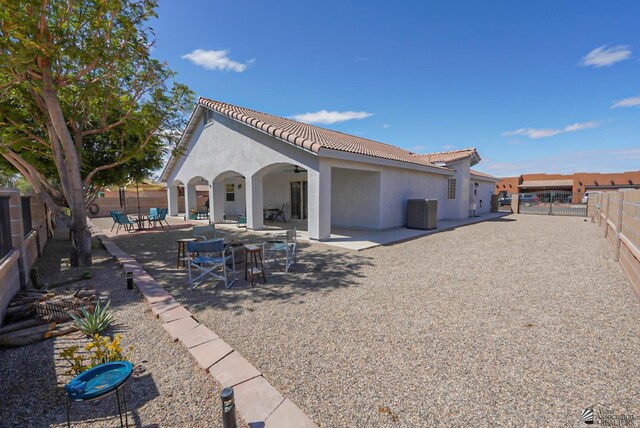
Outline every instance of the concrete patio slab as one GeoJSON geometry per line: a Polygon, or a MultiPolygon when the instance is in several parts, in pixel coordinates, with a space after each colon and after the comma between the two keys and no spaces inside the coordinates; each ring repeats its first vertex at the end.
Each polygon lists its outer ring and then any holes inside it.
{"type": "Polygon", "coordinates": [[[185,332],[195,328],[200,325],[197,321],[190,317],[186,318],[182,318],[178,320],[166,323],[163,324],[163,328],[170,334],[174,341],[178,339],[179,336],[184,334],[185,332]]]}
{"type": "Polygon", "coordinates": [[[180,306],[160,314],[159,318],[165,323],[177,320],[182,318],[191,317],[192,314],[186,309],[182,306],[180,306]]]}
{"type": "Polygon", "coordinates": [[[195,328],[185,331],[177,337],[187,348],[191,348],[219,338],[219,336],[217,335],[204,325],[200,325],[195,328]]]}
{"type": "Polygon", "coordinates": [[[289,399],[285,399],[279,407],[266,419],[264,427],[267,428],[317,428],[318,426],[303,412],[291,401],[289,399]]]}
{"type": "MultiPolygon", "coordinates": [[[[315,242],[321,244],[344,249],[359,251],[383,245],[388,245],[414,239],[420,237],[454,229],[460,227],[506,216],[509,213],[486,213],[481,216],[457,220],[439,220],[437,229],[429,230],[408,229],[403,227],[379,231],[333,227],[330,239],[323,241],[311,241],[306,230],[297,229],[298,241],[315,242]]],[[[296,227],[296,223],[290,223],[266,226],[264,230],[253,230],[252,233],[267,235],[282,233],[282,231],[296,227]]],[[[234,230],[236,225],[228,223],[216,223],[216,228],[234,230]]]]}
{"type": "Polygon", "coordinates": [[[229,355],[234,353],[232,348],[225,342],[221,339],[216,339],[193,347],[188,350],[194,357],[201,368],[208,370],[215,364],[229,355]]]}
{"type": "Polygon", "coordinates": [[[256,423],[263,422],[282,404],[285,399],[274,387],[261,376],[240,384],[234,387],[234,393],[236,406],[242,417],[250,426],[256,423]]]}
{"type": "MultiPolygon", "coordinates": [[[[223,387],[231,386],[234,387],[243,382],[261,375],[259,371],[243,357],[238,352],[234,352],[229,355],[210,367],[208,371],[223,387]]],[[[209,343],[213,343],[216,341],[208,342],[209,343]]]]}

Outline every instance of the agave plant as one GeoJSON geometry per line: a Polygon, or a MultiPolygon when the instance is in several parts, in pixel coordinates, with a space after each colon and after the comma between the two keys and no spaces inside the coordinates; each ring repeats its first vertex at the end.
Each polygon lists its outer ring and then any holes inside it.
{"type": "Polygon", "coordinates": [[[82,316],[78,316],[72,313],[68,313],[74,320],[77,327],[85,334],[92,336],[105,330],[113,321],[113,317],[108,311],[110,304],[110,299],[105,306],[101,308],[100,301],[97,302],[92,314],[84,306],[80,310],[82,316]]]}

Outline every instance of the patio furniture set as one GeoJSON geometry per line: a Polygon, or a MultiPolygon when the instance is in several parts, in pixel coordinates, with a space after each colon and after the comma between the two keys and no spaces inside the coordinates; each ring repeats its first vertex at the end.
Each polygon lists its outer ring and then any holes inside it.
{"type": "Polygon", "coordinates": [[[168,208],[150,208],[148,215],[140,214],[137,216],[130,216],[120,211],[109,211],[114,222],[112,226],[111,231],[117,226],[116,233],[117,234],[121,228],[129,232],[137,230],[142,230],[147,228],[155,228],[157,223],[164,229],[163,221],[168,227],[169,225],[166,218],[168,212],[168,208]]]}
{"type": "Polygon", "coordinates": [[[186,267],[188,271],[188,285],[194,289],[209,279],[223,282],[226,288],[231,288],[237,279],[236,258],[236,252],[243,251],[243,259],[245,275],[245,280],[254,285],[257,278],[261,277],[266,284],[267,266],[271,263],[278,265],[280,258],[284,258],[284,270],[286,275],[289,271],[290,267],[297,262],[297,235],[295,229],[287,231],[283,234],[272,235],[264,242],[260,244],[247,245],[237,242],[225,242],[225,236],[218,238],[218,234],[225,235],[215,229],[215,224],[204,226],[193,226],[193,237],[178,239],[178,251],[177,268],[186,267]]]}

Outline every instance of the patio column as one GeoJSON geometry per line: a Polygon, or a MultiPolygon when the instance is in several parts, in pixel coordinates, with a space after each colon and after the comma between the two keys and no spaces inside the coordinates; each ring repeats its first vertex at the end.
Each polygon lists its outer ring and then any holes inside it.
{"type": "Polygon", "coordinates": [[[318,170],[308,169],[308,230],[310,239],[319,240],[329,240],[331,233],[331,165],[321,161],[319,163],[318,170]]]}
{"type": "Polygon", "coordinates": [[[185,187],[185,215],[188,219],[191,209],[196,209],[197,201],[196,184],[186,184],[185,187]]]}
{"type": "Polygon", "coordinates": [[[210,190],[210,194],[209,198],[210,202],[210,212],[212,221],[216,223],[223,221],[224,212],[225,208],[225,185],[224,181],[213,181],[212,186],[210,190]]]}
{"type": "Polygon", "coordinates": [[[254,230],[259,230],[263,229],[263,177],[254,174],[252,177],[246,180],[246,200],[247,222],[247,228],[254,230]]]}
{"type": "Polygon", "coordinates": [[[167,192],[168,214],[174,216],[179,213],[178,200],[178,187],[175,185],[169,185],[167,188],[167,192]]]}

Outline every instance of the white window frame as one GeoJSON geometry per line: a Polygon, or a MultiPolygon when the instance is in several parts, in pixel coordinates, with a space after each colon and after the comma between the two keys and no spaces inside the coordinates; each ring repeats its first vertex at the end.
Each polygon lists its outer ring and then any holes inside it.
{"type": "Polygon", "coordinates": [[[452,200],[456,199],[456,188],[457,182],[456,178],[449,178],[447,181],[447,199],[452,200]]]}

